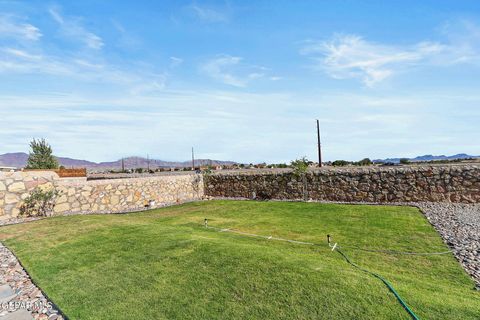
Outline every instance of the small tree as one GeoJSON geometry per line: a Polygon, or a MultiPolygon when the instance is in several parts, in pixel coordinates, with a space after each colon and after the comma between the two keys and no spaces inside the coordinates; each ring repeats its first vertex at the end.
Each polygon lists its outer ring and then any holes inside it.
{"type": "Polygon", "coordinates": [[[361,166],[365,166],[372,165],[373,163],[369,158],[365,158],[361,160],[357,163],[361,166]]]}
{"type": "Polygon", "coordinates": [[[214,170],[213,166],[209,165],[206,168],[201,171],[205,177],[206,176],[207,176],[213,173],[213,168],[214,170]]]}
{"type": "Polygon", "coordinates": [[[59,166],[57,159],[53,156],[51,147],[44,138],[37,140],[33,139],[30,143],[31,150],[29,154],[29,157],[27,161],[27,169],[57,169],[59,166]]]}
{"type": "Polygon", "coordinates": [[[401,164],[409,164],[410,162],[408,158],[401,158],[400,161],[401,164]]]}
{"type": "Polygon", "coordinates": [[[307,184],[306,173],[307,172],[309,163],[310,163],[306,157],[303,157],[290,162],[290,164],[293,169],[293,171],[296,176],[300,176],[302,179],[303,190],[303,194],[304,202],[308,200],[307,188],[307,184]]]}
{"type": "Polygon", "coordinates": [[[346,166],[350,163],[348,161],[342,160],[336,160],[332,162],[332,165],[335,166],[346,166]]]}
{"type": "Polygon", "coordinates": [[[291,161],[291,163],[290,164],[293,169],[295,174],[297,175],[301,175],[305,173],[307,171],[309,163],[310,163],[306,157],[302,157],[302,158],[291,161]]]}

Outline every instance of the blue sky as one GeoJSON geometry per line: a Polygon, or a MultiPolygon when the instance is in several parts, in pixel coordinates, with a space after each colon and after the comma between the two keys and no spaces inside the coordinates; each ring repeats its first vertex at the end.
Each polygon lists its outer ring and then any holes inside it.
{"type": "Polygon", "coordinates": [[[168,160],[187,160],[194,145],[198,157],[249,162],[284,162],[303,156],[316,159],[315,118],[321,121],[324,159],[328,160],[374,158],[428,154],[480,153],[480,1],[127,1],[0,1],[0,153],[28,150],[28,142],[34,137],[46,137],[57,155],[99,161],[111,160],[130,155],[147,156],[168,160]]]}

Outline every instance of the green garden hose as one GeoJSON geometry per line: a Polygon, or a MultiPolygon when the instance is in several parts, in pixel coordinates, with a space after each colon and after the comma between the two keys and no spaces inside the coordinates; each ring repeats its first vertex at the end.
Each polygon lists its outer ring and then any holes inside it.
{"type": "Polygon", "coordinates": [[[368,274],[372,275],[382,281],[394,295],[398,301],[399,301],[402,306],[414,320],[418,320],[420,319],[408,306],[405,302],[388,281],[381,276],[375,273],[365,269],[352,262],[341,250],[337,249],[336,250],[337,252],[342,255],[347,262],[356,268],[368,274]]]}
{"type": "MultiPolygon", "coordinates": [[[[401,305],[414,320],[420,320],[420,318],[410,309],[406,303],[387,280],[380,275],[363,268],[356,264],[351,261],[345,253],[340,250],[340,246],[335,243],[332,247],[330,235],[327,235],[327,239],[329,247],[332,248],[332,251],[336,250],[347,262],[356,268],[381,280],[394,295],[401,305]]],[[[221,232],[231,232],[246,236],[262,238],[269,240],[274,240],[306,245],[321,246],[318,244],[288,239],[280,238],[269,236],[265,236],[249,233],[239,231],[227,228],[221,228],[210,226],[208,224],[208,219],[204,218],[204,227],[208,229],[212,229],[221,232]]],[[[443,252],[426,253],[404,252],[400,252],[384,250],[364,250],[366,251],[381,252],[385,253],[406,254],[426,254],[424,255],[433,254],[443,254],[448,253],[451,251],[443,252]]],[[[356,248],[362,250],[361,248],[356,248]]]]}

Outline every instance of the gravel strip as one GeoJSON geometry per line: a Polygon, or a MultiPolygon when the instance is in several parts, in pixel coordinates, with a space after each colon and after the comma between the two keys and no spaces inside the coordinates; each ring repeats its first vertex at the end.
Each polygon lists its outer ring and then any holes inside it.
{"type": "Polygon", "coordinates": [[[64,318],[59,311],[44,295],[41,291],[32,281],[13,253],[7,248],[0,243],[0,286],[8,285],[14,293],[15,297],[2,302],[0,306],[0,320],[10,314],[17,313],[23,309],[31,313],[33,319],[40,320],[63,320],[64,318]]]}
{"type": "Polygon", "coordinates": [[[480,290],[480,204],[432,203],[421,203],[417,205],[440,234],[445,242],[452,248],[455,256],[467,272],[475,281],[477,290],[480,290]]]}

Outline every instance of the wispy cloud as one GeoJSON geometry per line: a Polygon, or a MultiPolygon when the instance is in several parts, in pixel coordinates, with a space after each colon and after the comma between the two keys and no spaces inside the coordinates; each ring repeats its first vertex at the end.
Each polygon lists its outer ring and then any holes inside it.
{"type": "Polygon", "coordinates": [[[173,68],[174,68],[182,64],[184,60],[181,58],[173,56],[171,56],[170,59],[170,67],[173,68]]]}
{"type": "Polygon", "coordinates": [[[61,13],[59,9],[55,7],[49,9],[50,16],[59,24],[61,32],[67,37],[76,39],[80,41],[85,45],[90,48],[95,49],[101,49],[104,45],[102,38],[95,34],[89,31],[84,28],[81,22],[81,18],[77,17],[70,16],[65,18],[61,13]]]}
{"type": "Polygon", "coordinates": [[[29,40],[34,41],[38,40],[42,35],[39,29],[35,26],[31,24],[23,22],[18,18],[12,15],[0,15],[0,37],[5,37],[21,39],[29,40]]]}
{"type": "Polygon", "coordinates": [[[193,12],[196,17],[202,21],[211,23],[228,22],[229,20],[229,16],[225,11],[221,11],[218,9],[216,9],[204,6],[201,6],[197,4],[193,4],[187,7],[192,12],[193,12]]]}
{"type": "Polygon", "coordinates": [[[160,74],[152,77],[147,81],[141,82],[138,84],[133,86],[130,91],[133,95],[143,95],[157,92],[162,91],[166,88],[167,76],[166,74],[160,74]]]}
{"type": "Polygon", "coordinates": [[[259,66],[251,65],[244,63],[242,57],[227,55],[219,55],[203,64],[201,67],[201,71],[210,77],[226,84],[237,87],[246,87],[250,81],[262,78],[266,76],[267,68],[259,66]]]}
{"type": "Polygon", "coordinates": [[[480,26],[472,21],[468,20],[456,20],[454,21],[450,21],[444,24],[441,29],[442,36],[445,36],[449,44],[444,56],[440,57],[441,63],[451,65],[461,63],[480,63],[480,26]]]}
{"type": "Polygon", "coordinates": [[[0,47],[0,74],[34,74],[55,76],[61,78],[67,78],[88,83],[100,82],[117,85],[133,94],[144,94],[164,90],[167,78],[167,73],[159,73],[153,72],[146,67],[142,68],[129,66],[130,65],[120,67],[98,61],[93,61],[82,57],[66,55],[62,56],[52,55],[41,53],[36,53],[9,47],[0,47]]]}
{"type": "Polygon", "coordinates": [[[461,63],[480,63],[480,28],[475,24],[469,21],[457,21],[446,24],[442,30],[442,34],[445,40],[436,42],[424,41],[411,45],[399,45],[380,43],[367,40],[359,35],[345,34],[336,34],[331,39],[322,41],[307,41],[301,49],[300,54],[310,57],[313,62],[311,68],[323,71],[332,77],[338,79],[358,78],[367,86],[371,87],[397,74],[417,66],[449,66],[461,63]]]}
{"type": "MultiPolygon", "coordinates": [[[[38,42],[33,45],[24,41],[8,41],[0,47],[0,75],[39,75],[52,76],[58,79],[67,79],[88,84],[97,82],[112,85],[117,89],[134,95],[143,94],[148,94],[163,90],[166,84],[167,73],[156,70],[154,66],[141,62],[137,63],[132,61],[119,64],[110,63],[103,53],[98,51],[103,45],[103,40],[83,27],[81,18],[62,15],[60,8],[52,7],[48,11],[52,18],[58,23],[60,31],[64,36],[81,42],[84,46],[96,50],[94,56],[82,50],[74,52],[67,50],[58,51],[42,42],[38,42]]],[[[0,36],[16,37],[21,39],[36,40],[41,36],[40,31],[34,26],[24,23],[13,15],[0,15],[0,36]]],[[[124,28],[118,23],[117,27],[124,28]]],[[[178,64],[179,60],[173,61],[178,64]]]]}
{"type": "Polygon", "coordinates": [[[334,78],[340,79],[353,78],[359,78],[366,86],[372,86],[379,82],[408,67],[419,63],[430,57],[443,51],[445,48],[442,44],[427,42],[423,42],[407,48],[370,42],[357,35],[335,35],[332,40],[318,42],[314,41],[307,43],[301,51],[302,54],[312,57],[315,62],[314,68],[323,70],[334,78]]]}
{"type": "Polygon", "coordinates": [[[1,50],[8,55],[9,55],[22,59],[33,61],[37,61],[42,59],[43,58],[39,55],[32,54],[25,51],[14,48],[10,48],[6,47],[8,48],[2,48],[1,50]]]}
{"type": "Polygon", "coordinates": [[[122,47],[126,48],[133,49],[139,48],[142,44],[142,42],[140,38],[136,35],[132,33],[124,27],[124,25],[118,21],[112,18],[110,21],[111,21],[112,25],[114,28],[118,33],[117,39],[116,40],[118,44],[122,47]]]}
{"type": "Polygon", "coordinates": [[[202,69],[204,73],[213,78],[227,84],[238,87],[244,87],[248,81],[246,79],[242,79],[234,75],[226,70],[239,64],[243,58],[234,56],[224,55],[211,60],[202,66],[202,69]]]}
{"type": "Polygon", "coordinates": [[[33,74],[37,73],[53,75],[63,75],[74,74],[73,68],[74,64],[67,64],[55,59],[50,59],[40,54],[29,52],[25,50],[21,50],[16,48],[4,47],[0,49],[0,73],[7,74],[33,74]]]}

